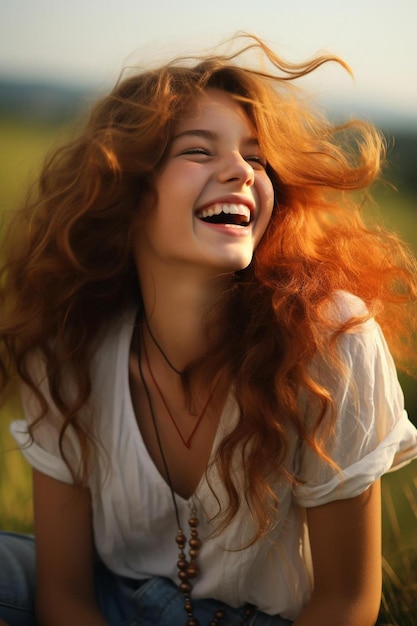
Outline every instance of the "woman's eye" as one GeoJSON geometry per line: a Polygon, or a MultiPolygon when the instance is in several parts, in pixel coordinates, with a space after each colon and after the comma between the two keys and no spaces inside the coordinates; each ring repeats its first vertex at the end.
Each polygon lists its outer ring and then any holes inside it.
{"type": "Polygon", "coordinates": [[[208,150],[201,148],[191,148],[183,151],[182,150],[182,154],[187,155],[198,155],[209,156],[209,154],[208,150]]]}
{"type": "Polygon", "coordinates": [[[261,166],[262,168],[266,168],[266,161],[260,156],[255,155],[251,155],[246,157],[245,156],[246,161],[255,163],[257,165],[261,166]]]}

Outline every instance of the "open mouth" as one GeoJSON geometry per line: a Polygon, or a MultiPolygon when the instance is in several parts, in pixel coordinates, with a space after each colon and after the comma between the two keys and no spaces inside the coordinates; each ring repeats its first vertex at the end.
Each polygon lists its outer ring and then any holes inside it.
{"type": "Polygon", "coordinates": [[[196,217],[207,223],[232,225],[246,227],[251,223],[251,214],[250,210],[246,205],[240,204],[222,204],[218,203],[207,208],[203,208],[196,213],[196,217]]]}

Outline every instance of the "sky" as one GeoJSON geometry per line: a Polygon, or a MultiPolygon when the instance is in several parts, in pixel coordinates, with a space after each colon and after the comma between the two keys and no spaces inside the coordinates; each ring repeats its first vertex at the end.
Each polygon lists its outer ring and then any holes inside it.
{"type": "Polygon", "coordinates": [[[269,0],[0,0],[0,75],[82,85],[105,91],[115,83],[122,68],[130,65],[149,66],[185,54],[204,52],[238,31],[252,32],[266,40],[276,52],[288,60],[298,62],[325,50],[340,56],[351,66],[355,76],[354,81],[342,70],[337,67],[321,69],[306,86],[320,97],[337,100],[348,108],[352,101],[364,109],[385,110],[415,121],[417,127],[417,0],[269,0]]]}

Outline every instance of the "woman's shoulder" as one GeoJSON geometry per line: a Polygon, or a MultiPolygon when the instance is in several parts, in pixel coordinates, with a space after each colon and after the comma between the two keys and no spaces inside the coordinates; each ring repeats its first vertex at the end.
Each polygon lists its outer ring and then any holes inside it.
{"type": "Polygon", "coordinates": [[[326,317],[332,321],[341,324],[348,322],[352,319],[358,318],[363,319],[369,316],[368,308],[363,300],[356,295],[350,292],[342,290],[336,290],[326,302],[326,310],[325,308],[326,317]]]}

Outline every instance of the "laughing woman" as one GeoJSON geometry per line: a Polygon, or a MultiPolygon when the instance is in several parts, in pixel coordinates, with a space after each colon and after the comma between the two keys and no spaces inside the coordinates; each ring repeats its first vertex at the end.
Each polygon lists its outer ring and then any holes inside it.
{"type": "Polygon", "coordinates": [[[35,539],[4,533],[0,537],[0,616],[11,625],[267,626],[371,626],[377,619],[381,591],[379,476],[417,456],[417,432],[407,417],[391,354],[404,360],[412,352],[417,287],[415,259],[394,235],[365,226],[349,193],[366,188],[378,177],[384,144],[375,129],[358,121],[337,128],[310,109],[292,83],[327,62],[345,63],[327,56],[297,66],[286,63],[254,36],[234,55],[179,61],[125,78],[93,110],[79,138],[54,154],[41,173],[38,191],[14,217],[4,237],[0,325],[2,386],[19,379],[26,419],[12,423],[12,434],[33,468],[35,539]],[[256,50],[264,57],[258,70],[241,60],[256,50]]]}

